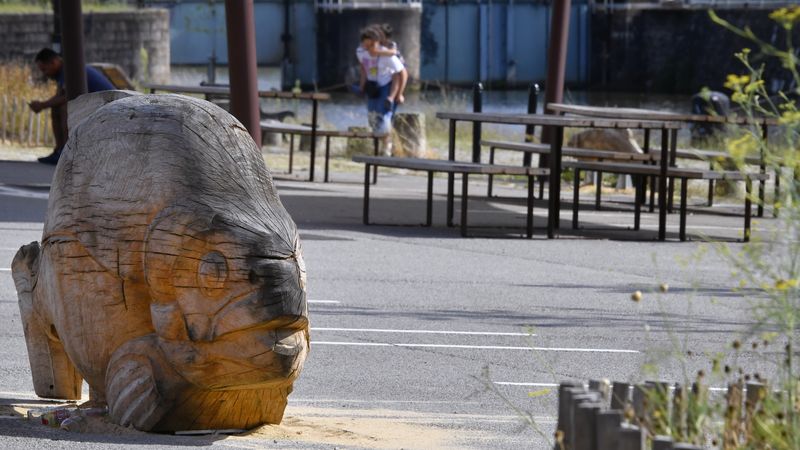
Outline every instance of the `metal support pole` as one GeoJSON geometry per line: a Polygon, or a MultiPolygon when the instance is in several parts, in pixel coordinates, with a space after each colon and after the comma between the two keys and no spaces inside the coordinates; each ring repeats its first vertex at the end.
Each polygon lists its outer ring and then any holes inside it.
{"type": "Polygon", "coordinates": [[[370,182],[370,165],[365,163],[364,191],[363,216],[363,225],[369,225],[369,204],[370,182]]]}
{"type": "MultiPolygon", "coordinates": [[[[455,176],[453,172],[448,173],[447,194],[447,212],[446,223],[448,227],[453,227],[454,203],[454,188],[455,176]]],[[[449,120],[449,137],[448,160],[453,161],[455,160],[455,149],[456,127],[456,120],[449,120]]]]}
{"type": "Polygon", "coordinates": [[[324,179],[324,182],[327,183],[329,182],[329,170],[330,148],[330,136],[326,136],[325,153],[324,179]]]}
{"type": "Polygon", "coordinates": [[[311,131],[310,154],[310,174],[309,178],[313,183],[314,179],[315,169],[316,147],[317,136],[316,129],[317,120],[318,112],[318,104],[316,100],[312,100],[312,124],[311,131]]]}
{"type": "Polygon", "coordinates": [[[550,189],[548,201],[548,224],[547,235],[549,239],[555,238],[555,230],[558,229],[560,204],[559,204],[561,171],[560,166],[561,151],[563,142],[563,127],[550,127],[549,130],[554,136],[552,136],[549,166],[550,171],[549,178],[549,183],[550,189]]]}
{"type": "Polygon", "coordinates": [[[63,54],[65,85],[67,100],[72,100],[83,94],[88,92],[87,85],[83,39],[83,26],[81,4],[81,0],[61,0],[61,28],[63,36],[63,54]]]}
{"type": "Polygon", "coordinates": [[[255,31],[253,11],[253,0],[225,0],[226,27],[228,47],[228,62],[230,82],[230,106],[232,114],[242,123],[249,132],[258,148],[261,148],[260,114],[259,107],[257,81],[255,31]]]}
{"type": "Polygon", "coordinates": [[[659,224],[658,239],[663,242],[666,238],[667,200],[667,181],[669,149],[668,144],[669,144],[668,129],[662,129],[661,138],[660,171],[658,182],[658,196],[659,218],[659,224]]]}
{"type": "Polygon", "coordinates": [[[427,188],[427,194],[426,217],[426,226],[432,226],[432,218],[433,196],[433,181],[434,171],[428,171],[427,188]]]}
{"type": "Polygon", "coordinates": [[[679,235],[680,241],[686,241],[687,198],[687,192],[688,178],[681,178],[680,205],[680,216],[679,235]]]}
{"type": "MultiPolygon", "coordinates": [[[[530,85],[528,93],[528,101],[527,110],[528,114],[536,114],[538,107],[538,97],[540,90],[539,85],[535,83],[530,85]]],[[[534,125],[527,125],[525,133],[525,142],[534,142],[535,127],[534,125]]],[[[523,157],[523,165],[530,168],[532,161],[532,154],[526,152],[523,157]]]]}
{"type": "MultiPolygon", "coordinates": [[[[765,152],[768,139],[768,128],[765,122],[761,127],[763,144],[760,150],[760,174],[766,174],[766,157],[765,152]]],[[[766,188],[766,180],[765,178],[759,181],[759,188],[757,210],[757,217],[763,217],[764,213],[764,209],[766,188]]]]}
{"type": "Polygon", "coordinates": [[[527,211],[526,234],[528,239],[531,239],[533,236],[534,220],[533,210],[534,212],[534,189],[535,177],[528,175],[527,192],[528,196],[527,201],[527,211]]]}
{"type": "Polygon", "coordinates": [[[463,237],[467,237],[467,229],[468,199],[468,173],[462,173],[462,183],[461,206],[461,225],[460,223],[461,235],[463,237]]]}
{"type": "MultiPolygon", "coordinates": [[[[480,143],[481,139],[481,123],[476,121],[473,124],[472,153],[472,162],[479,163],[481,162],[481,147],[480,143]]],[[[473,112],[479,113],[482,112],[482,103],[483,87],[481,83],[475,83],[473,89],[473,112]]]]}
{"type": "MultiPolygon", "coordinates": [[[[544,114],[550,114],[545,105],[551,103],[561,103],[563,99],[569,26],[571,6],[571,0],[554,0],[550,25],[549,46],[547,52],[547,77],[545,85],[545,103],[544,114]]],[[[543,143],[549,143],[550,135],[545,128],[542,133],[543,143]]],[[[540,167],[545,167],[548,158],[540,157],[540,167]]]]}
{"type": "Polygon", "coordinates": [[[576,168],[574,173],[573,184],[572,225],[572,230],[578,229],[579,200],[580,186],[580,170],[576,168]]]}

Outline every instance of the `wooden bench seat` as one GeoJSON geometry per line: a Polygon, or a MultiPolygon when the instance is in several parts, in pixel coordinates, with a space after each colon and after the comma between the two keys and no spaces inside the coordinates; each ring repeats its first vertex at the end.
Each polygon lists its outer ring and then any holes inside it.
{"type": "MultiPolygon", "coordinates": [[[[527,177],[527,208],[526,237],[531,238],[533,234],[533,193],[534,177],[549,175],[548,169],[517,166],[497,165],[445,160],[437,160],[417,158],[402,158],[356,155],[351,159],[356,162],[365,164],[364,195],[363,224],[369,225],[369,202],[370,168],[384,167],[427,172],[428,176],[427,193],[426,226],[432,226],[433,182],[434,173],[462,174],[461,219],[460,227],[462,236],[467,237],[468,185],[469,175],[514,175],[527,177]]],[[[452,199],[448,197],[448,211],[452,208],[452,199]]]]}
{"type": "MultiPolygon", "coordinates": [[[[753,181],[765,181],[770,176],[759,173],[745,173],[737,171],[717,171],[701,169],[681,168],[669,167],[667,173],[670,178],[677,178],[681,180],[680,208],[679,213],[680,218],[679,237],[682,242],[686,239],[687,194],[688,180],[715,180],[744,181],[746,186],[744,225],[744,241],[749,241],[752,212],[752,205],[751,198],[753,181]]],[[[581,171],[592,171],[622,174],[640,177],[656,176],[660,175],[660,168],[652,165],[629,163],[620,163],[585,161],[563,161],[563,167],[574,169],[572,213],[572,229],[578,229],[580,175],[581,171]]],[[[634,204],[634,230],[638,230],[640,226],[641,203],[637,201],[634,204]]],[[[635,183],[637,189],[636,198],[640,196],[644,183],[635,183]]]]}
{"type": "MultiPolygon", "coordinates": [[[[272,120],[265,120],[260,122],[262,132],[286,134],[290,135],[289,156],[289,164],[288,173],[293,173],[294,145],[294,135],[325,137],[325,145],[324,178],[325,183],[329,182],[330,146],[330,142],[331,138],[373,139],[373,144],[374,154],[377,156],[380,150],[380,141],[385,135],[371,132],[342,130],[318,129],[313,131],[311,126],[297,124],[285,123],[272,120]]],[[[315,162],[316,153],[312,151],[310,165],[314,166],[315,162]]],[[[377,183],[377,169],[373,174],[373,183],[377,183]]],[[[312,146],[313,151],[316,147],[312,146]]]]}

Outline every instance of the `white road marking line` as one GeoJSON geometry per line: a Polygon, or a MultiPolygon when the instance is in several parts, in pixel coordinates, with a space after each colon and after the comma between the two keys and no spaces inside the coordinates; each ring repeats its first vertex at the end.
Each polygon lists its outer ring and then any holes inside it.
{"type": "MultiPolygon", "coordinates": [[[[559,383],[551,383],[529,382],[498,382],[496,381],[492,384],[507,386],[514,386],[537,387],[559,387],[559,383]]],[[[709,387],[708,390],[718,392],[723,392],[727,391],[727,388],[721,387],[709,387]]],[[[672,390],[675,388],[671,385],[670,388],[672,390]]]]}
{"type": "Polygon", "coordinates": [[[381,329],[359,328],[340,328],[316,327],[311,329],[313,331],[342,331],[363,332],[386,333],[430,334],[457,335],[503,336],[522,336],[524,337],[533,336],[537,335],[529,333],[507,332],[490,332],[468,331],[450,331],[428,330],[406,329],[381,329]]]}
{"type": "Polygon", "coordinates": [[[0,272],[9,272],[12,270],[9,268],[0,268],[0,272]]]}
{"type": "Polygon", "coordinates": [[[30,198],[34,199],[47,200],[49,197],[49,193],[43,192],[37,192],[5,186],[0,185],[0,195],[23,198],[30,198]]]}
{"type": "Polygon", "coordinates": [[[348,342],[330,341],[312,341],[313,345],[355,346],[376,347],[397,347],[420,348],[441,348],[464,349],[495,350],[511,350],[534,351],[563,352],[609,353],[639,354],[640,352],[636,350],[618,349],[600,349],[578,348],[540,347],[510,346],[470,345],[442,344],[421,344],[397,343],[348,342]]]}
{"type": "Polygon", "coordinates": [[[340,301],[330,300],[308,300],[308,303],[313,304],[338,304],[342,303],[340,301]]]}

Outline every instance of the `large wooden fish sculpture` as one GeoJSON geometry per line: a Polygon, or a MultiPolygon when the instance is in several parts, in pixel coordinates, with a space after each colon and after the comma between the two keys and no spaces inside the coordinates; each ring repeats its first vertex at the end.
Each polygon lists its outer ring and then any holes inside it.
{"type": "Polygon", "coordinates": [[[42,241],[22,246],[12,264],[35,390],[41,398],[80,399],[83,378],[89,383],[91,403],[108,405],[110,418],[120,425],[155,431],[249,428],[266,423],[280,423],[292,385],[299,374],[309,350],[305,268],[296,226],[280,201],[259,150],[242,124],[223,110],[207,102],[177,95],[134,95],[109,102],[86,117],[72,131],[53,178],[42,241]]]}

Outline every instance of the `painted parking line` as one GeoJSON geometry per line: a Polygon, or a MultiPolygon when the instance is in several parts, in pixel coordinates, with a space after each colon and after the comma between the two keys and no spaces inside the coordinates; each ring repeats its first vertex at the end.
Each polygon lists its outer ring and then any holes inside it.
{"type": "Polygon", "coordinates": [[[493,332],[471,331],[458,331],[436,330],[402,329],[384,329],[362,328],[341,328],[319,327],[314,327],[311,331],[333,331],[354,332],[377,333],[390,333],[413,334],[429,334],[452,335],[467,335],[490,336],[518,336],[523,337],[536,336],[535,334],[514,332],[493,332]]]}
{"type": "Polygon", "coordinates": [[[11,272],[11,269],[9,268],[0,268],[0,272],[11,272]]]}
{"type": "Polygon", "coordinates": [[[312,345],[349,346],[378,347],[426,348],[472,349],[477,350],[504,350],[527,351],[564,352],[605,353],[634,354],[641,353],[637,350],[621,349],[602,349],[580,348],[556,347],[538,347],[516,346],[469,345],[447,344],[422,344],[400,343],[351,342],[329,341],[312,341],[312,345]]]}
{"type": "Polygon", "coordinates": [[[34,191],[23,189],[16,188],[8,186],[0,185],[0,195],[4,196],[8,196],[22,198],[26,198],[42,200],[47,200],[49,197],[49,193],[47,192],[34,191]]]}
{"type": "Polygon", "coordinates": [[[342,303],[340,301],[332,300],[308,300],[307,302],[311,304],[338,304],[342,303]]]}
{"type": "MultiPolygon", "coordinates": [[[[495,381],[491,383],[496,385],[507,386],[537,387],[542,388],[553,388],[561,386],[559,383],[532,382],[515,382],[495,381]]],[[[709,387],[708,390],[716,392],[723,392],[727,391],[727,388],[723,387],[709,387]]],[[[670,390],[674,390],[674,386],[670,386],[670,390]]]]}

